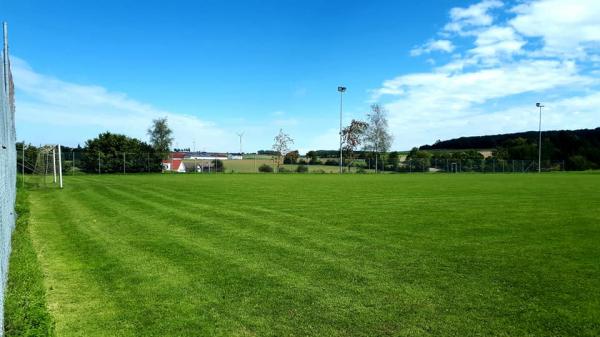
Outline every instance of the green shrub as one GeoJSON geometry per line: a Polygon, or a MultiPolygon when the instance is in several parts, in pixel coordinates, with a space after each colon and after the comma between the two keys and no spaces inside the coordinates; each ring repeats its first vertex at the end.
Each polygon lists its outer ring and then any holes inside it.
{"type": "Polygon", "coordinates": [[[304,165],[299,165],[298,167],[297,165],[296,172],[299,173],[304,173],[308,172],[308,167],[304,165]]]}
{"type": "Polygon", "coordinates": [[[265,164],[263,164],[258,168],[259,172],[268,173],[272,173],[273,171],[273,167],[270,167],[272,166],[265,164]]]}

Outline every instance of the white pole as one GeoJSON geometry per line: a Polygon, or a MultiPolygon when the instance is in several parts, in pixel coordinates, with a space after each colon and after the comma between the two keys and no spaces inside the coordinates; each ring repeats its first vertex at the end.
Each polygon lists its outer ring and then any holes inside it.
{"type": "Polygon", "coordinates": [[[344,91],[340,90],[340,110],[339,131],[339,150],[340,154],[339,169],[339,173],[342,174],[343,159],[342,148],[343,141],[342,126],[342,121],[343,101],[343,92],[344,91]]]}
{"type": "Polygon", "coordinates": [[[63,186],[63,180],[62,169],[62,165],[61,148],[59,143],[58,148],[58,156],[59,174],[59,186],[62,190],[63,186]]]}
{"type": "Polygon", "coordinates": [[[56,163],[56,148],[53,148],[52,150],[53,168],[53,183],[56,183],[57,181],[56,163]]]}
{"type": "Polygon", "coordinates": [[[539,107],[539,132],[538,151],[538,173],[541,173],[541,162],[542,146],[542,142],[541,144],[542,138],[541,125],[542,113],[542,109],[543,105],[540,104],[539,107]]]}

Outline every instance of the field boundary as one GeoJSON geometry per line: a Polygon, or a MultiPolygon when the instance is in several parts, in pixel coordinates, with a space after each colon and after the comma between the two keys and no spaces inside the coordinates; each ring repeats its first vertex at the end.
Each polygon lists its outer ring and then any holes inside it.
{"type": "Polygon", "coordinates": [[[10,266],[6,291],[5,306],[4,329],[5,337],[28,336],[38,336],[43,337],[55,336],[54,329],[54,323],[47,306],[46,294],[41,266],[32,241],[29,229],[30,217],[28,194],[24,189],[18,188],[16,209],[18,216],[12,238],[12,252],[10,258],[10,266]]]}

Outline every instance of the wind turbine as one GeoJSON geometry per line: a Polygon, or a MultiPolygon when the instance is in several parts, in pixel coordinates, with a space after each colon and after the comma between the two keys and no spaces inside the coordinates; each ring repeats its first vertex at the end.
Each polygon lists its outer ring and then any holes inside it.
{"type": "Polygon", "coordinates": [[[239,152],[241,156],[242,153],[242,138],[244,134],[244,132],[239,132],[241,133],[235,133],[238,135],[240,144],[240,148],[239,152]]]}

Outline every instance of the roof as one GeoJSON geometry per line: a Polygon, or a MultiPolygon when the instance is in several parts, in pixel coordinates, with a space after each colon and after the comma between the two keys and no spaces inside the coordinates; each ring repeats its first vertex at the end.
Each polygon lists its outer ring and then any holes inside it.
{"type": "Polygon", "coordinates": [[[172,161],[172,164],[171,169],[172,171],[176,171],[178,170],[180,166],[183,161],[179,160],[176,160],[172,161]]]}
{"type": "Polygon", "coordinates": [[[173,152],[172,154],[171,152],[171,157],[175,159],[183,159],[185,157],[185,153],[181,152],[173,152]]]}

